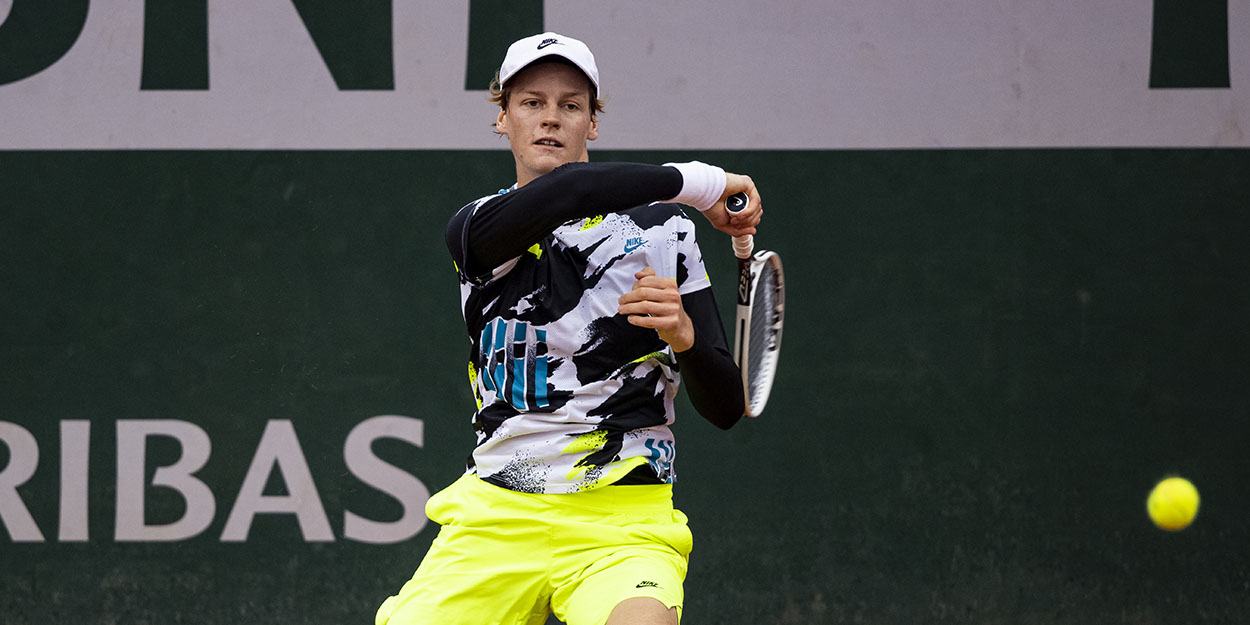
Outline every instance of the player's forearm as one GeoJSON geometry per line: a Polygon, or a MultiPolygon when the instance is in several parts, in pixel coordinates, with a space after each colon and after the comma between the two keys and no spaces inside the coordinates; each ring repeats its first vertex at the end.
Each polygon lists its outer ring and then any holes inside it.
{"type": "Polygon", "coordinates": [[[676,354],[682,377],[682,382],[693,406],[702,416],[721,429],[728,429],[738,422],[746,410],[740,371],[732,359],[712,291],[709,287],[682,297],[683,305],[695,328],[695,341],[691,348],[676,354]]]}
{"type": "Polygon", "coordinates": [[[572,220],[618,211],[676,196],[682,188],[682,174],[673,167],[626,163],[570,163],[534,180],[525,186],[493,198],[481,206],[470,216],[466,215],[459,227],[465,228],[466,261],[472,270],[485,271],[519,255],[560,225],[572,220]]]}

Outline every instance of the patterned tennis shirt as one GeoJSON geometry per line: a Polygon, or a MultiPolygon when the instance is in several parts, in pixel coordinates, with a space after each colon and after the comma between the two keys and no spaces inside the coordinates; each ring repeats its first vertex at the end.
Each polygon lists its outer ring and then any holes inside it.
{"type": "MultiPolygon", "coordinates": [[[[471,343],[468,372],[478,408],[472,417],[478,440],[469,460],[469,470],[495,485],[526,493],[569,493],[597,488],[630,476],[643,482],[670,483],[674,481],[674,401],[681,378],[672,349],[651,329],[634,326],[617,313],[618,298],[633,287],[635,273],[649,266],[660,276],[675,278],[683,296],[710,287],[692,222],[677,204],[654,203],[564,223],[517,257],[480,276],[469,276],[460,266],[461,304],[471,343]]],[[[461,209],[461,223],[468,223],[477,209],[498,194],[477,200],[461,209]]]]}

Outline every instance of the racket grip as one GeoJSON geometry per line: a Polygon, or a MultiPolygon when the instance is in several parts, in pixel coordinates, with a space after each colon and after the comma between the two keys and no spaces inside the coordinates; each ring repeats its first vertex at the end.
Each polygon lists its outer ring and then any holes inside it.
{"type": "Polygon", "coordinates": [[[747,259],[752,256],[754,244],[752,235],[733,236],[733,247],[735,255],[740,259],[747,259]]]}
{"type": "MultiPolygon", "coordinates": [[[[741,259],[746,259],[750,258],[753,251],[753,235],[733,236],[733,248],[736,256],[741,259]]],[[[726,198],[726,210],[731,214],[736,214],[747,208],[749,202],[749,198],[745,192],[738,192],[726,198]]]]}

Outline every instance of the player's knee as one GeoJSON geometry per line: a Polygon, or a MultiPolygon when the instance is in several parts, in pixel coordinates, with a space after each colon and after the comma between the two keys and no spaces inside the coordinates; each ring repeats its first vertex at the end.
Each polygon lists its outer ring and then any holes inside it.
{"type": "Polygon", "coordinates": [[[678,625],[678,612],[676,607],[668,608],[661,602],[653,598],[645,597],[627,599],[618,604],[612,612],[605,625],[678,625]]]}

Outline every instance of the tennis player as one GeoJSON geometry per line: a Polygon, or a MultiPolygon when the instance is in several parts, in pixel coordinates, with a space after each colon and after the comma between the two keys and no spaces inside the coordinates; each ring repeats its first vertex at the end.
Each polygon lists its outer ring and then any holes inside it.
{"type": "Polygon", "coordinates": [[[462,309],[471,345],[467,372],[478,405],[472,421],[478,437],[465,476],[431,498],[425,512],[443,527],[413,577],[377,610],[378,625],[542,625],[552,613],[569,625],[678,624],[692,539],[685,515],[673,508],[674,458],[674,398],[682,381],[697,412],[726,430],[744,415],[743,390],[696,241],[694,224],[678,204],[694,207],[718,229],[730,235],[753,234],[762,214],[760,198],[750,178],[697,162],[663,165],[589,162],[587,144],[598,136],[599,75],[592,52],[581,41],[552,32],[519,40],[510,46],[491,90],[499,107],[495,131],[508,137],[516,168],[516,184],[460,208],[446,227],[446,241],[460,275],[462,309]],[[738,191],[750,195],[750,209],[730,217],[723,200],[738,191]]]}

